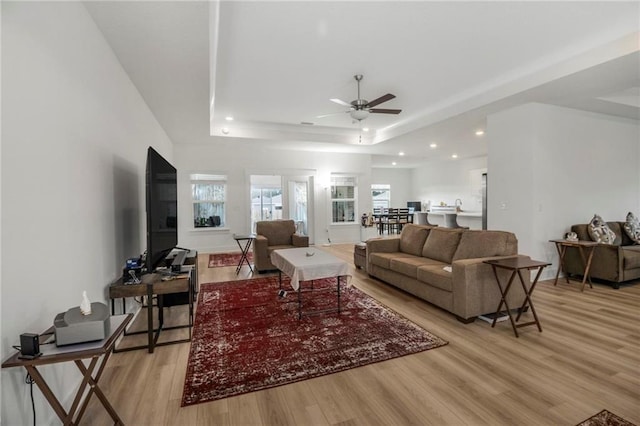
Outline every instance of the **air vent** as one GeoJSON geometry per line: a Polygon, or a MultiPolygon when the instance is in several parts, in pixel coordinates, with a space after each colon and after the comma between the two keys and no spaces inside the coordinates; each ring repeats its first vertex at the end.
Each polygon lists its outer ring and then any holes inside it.
{"type": "Polygon", "coordinates": [[[306,125],[314,125],[314,123],[312,122],[306,122],[304,121],[299,124],[306,125]]]}

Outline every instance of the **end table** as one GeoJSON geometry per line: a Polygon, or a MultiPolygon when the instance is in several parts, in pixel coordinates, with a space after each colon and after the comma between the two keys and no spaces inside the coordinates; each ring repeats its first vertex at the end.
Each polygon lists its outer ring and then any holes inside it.
{"type": "Polygon", "coordinates": [[[533,260],[523,257],[504,258],[503,259],[489,260],[482,262],[492,266],[495,278],[501,294],[501,300],[499,304],[491,327],[495,327],[497,320],[503,304],[504,304],[516,338],[519,337],[517,328],[532,325],[537,325],[538,330],[542,333],[542,329],[539,320],[532,302],[531,297],[542,271],[545,267],[550,265],[550,263],[533,260]],[[518,312],[517,316],[514,320],[509,306],[506,299],[513,282],[517,273],[525,294],[525,298],[518,312]],[[523,270],[529,271],[537,269],[537,274],[529,289],[527,289],[522,275],[523,270]],[[497,269],[503,269],[511,271],[511,275],[505,287],[501,285],[497,269]],[[517,324],[520,319],[521,315],[528,307],[530,307],[535,321],[517,324]]]}
{"type": "Polygon", "coordinates": [[[590,277],[590,269],[595,248],[598,244],[598,242],[582,240],[573,241],[564,239],[549,240],[555,244],[559,255],[559,265],[554,282],[554,286],[557,285],[558,280],[561,270],[565,270],[565,277],[568,284],[569,282],[569,277],[565,267],[565,255],[568,247],[573,247],[577,248],[584,265],[582,284],[581,291],[584,291],[585,284],[588,279],[590,288],[594,288],[593,287],[590,277]],[[589,250],[588,253],[585,257],[585,249],[589,250]]]}
{"type": "Polygon", "coordinates": [[[253,241],[255,240],[256,236],[255,234],[249,234],[245,235],[237,234],[233,234],[234,239],[238,245],[241,251],[241,257],[239,261],[238,265],[236,269],[236,274],[238,274],[242,267],[245,262],[249,267],[252,273],[253,273],[252,267],[248,259],[249,250],[253,241]],[[245,241],[244,245],[243,245],[242,241],[245,241]]]}

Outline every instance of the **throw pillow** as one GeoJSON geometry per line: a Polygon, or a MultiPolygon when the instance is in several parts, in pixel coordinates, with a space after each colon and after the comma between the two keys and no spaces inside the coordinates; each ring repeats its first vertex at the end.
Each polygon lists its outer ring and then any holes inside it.
{"type": "Polygon", "coordinates": [[[624,230],[631,240],[633,240],[636,244],[640,244],[640,220],[631,212],[629,212],[626,217],[626,221],[623,226],[624,230]]]}
{"type": "Polygon", "coordinates": [[[588,232],[592,240],[599,243],[608,244],[613,244],[616,237],[615,233],[611,230],[607,224],[599,215],[595,214],[593,218],[588,225],[588,232]]]}

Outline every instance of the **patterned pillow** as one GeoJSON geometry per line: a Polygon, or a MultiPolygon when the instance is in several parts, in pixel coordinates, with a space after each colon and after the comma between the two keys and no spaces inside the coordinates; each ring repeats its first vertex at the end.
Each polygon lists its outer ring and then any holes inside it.
{"type": "Polygon", "coordinates": [[[592,220],[588,225],[588,232],[592,240],[599,243],[608,244],[613,244],[616,237],[615,233],[611,230],[607,224],[599,215],[595,214],[592,220]]]}
{"type": "Polygon", "coordinates": [[[636,243],[634,244],[640,244],[640,220],[631,212],[629,212],[626,217],[626,221],[623,227],[628,236],[636,243]]]}

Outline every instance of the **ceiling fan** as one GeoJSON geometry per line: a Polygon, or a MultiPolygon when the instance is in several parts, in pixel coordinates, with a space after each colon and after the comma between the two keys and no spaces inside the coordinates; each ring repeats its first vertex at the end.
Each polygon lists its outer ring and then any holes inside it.
{"type": "MultiPolygon", "coordinates": [[[[358,74],[353,77],[357,82],[357,99],[349,103],[336,98],[330,99],[333,102],[343,106],[349,107],[349,109],[343,112],[349,113],[353,120],[361,121],[369,116],[370,113],[394,114],[398,114],[403,110],[397,109],[390,109],[372,108],[382,103],[395,98],[395,95],[388,93],[373,100],[369,101],[361,98],[360,93],[360,82],[363,78],[363,75],[358,74]]],[[[341,113],[332,113],[334,114],[329,114],[318,116],[320,118],[341,113]]]]}

